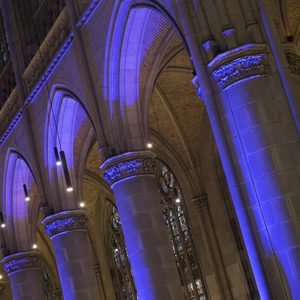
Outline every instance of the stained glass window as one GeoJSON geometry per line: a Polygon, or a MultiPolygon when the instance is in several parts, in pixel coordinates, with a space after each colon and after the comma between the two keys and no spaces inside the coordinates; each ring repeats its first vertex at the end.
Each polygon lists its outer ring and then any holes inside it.
{"type": "Polygon", "coordinates": [[[167,227],[177,267],[179,273],[182,286],[183,287],[186,299],[195,299],[206,300],[208,299],[206,293],[199,264],[194,245],[189,225],[183,196],[181,190],[173,173],[169,170],[167,166],[162,165],[160,170],[159,183],[160,192],[162,196],[161,201],[161,205],[167,227]]]}
{"type": "Polygon", "coordinates": [[[56,294],[54,288],[53,282],[49,269],[44,264],[42,271],[43,281],[44,299],[45,300],[52,300],[59,299],[56,294]]]}
{"type": "Polygon", "coordinates": [[[119,215],[116,208],[112,207],[110,224],[111,228],[111,253],[113,265],[112,275],[118,300],[137,300],[136,291],[130,265],[125,244],[120,221],[119,215]]]}

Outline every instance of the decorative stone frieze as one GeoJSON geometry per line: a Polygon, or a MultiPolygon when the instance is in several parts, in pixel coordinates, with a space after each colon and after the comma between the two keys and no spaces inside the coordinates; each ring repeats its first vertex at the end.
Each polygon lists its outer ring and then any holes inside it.
{"type": "Polygon", "coordinates": [[[223,53],[219,55],[212,61],[208,65],[212,77],[216,82],[219,88],[224,89],[237,82],[257,77],[266,75],[270,73],[271,69],[267,53],[264,47],[255,45],[245,45],[245,46],[237,48],[233,50],[223,53]]]}
{"type": "MultiPolygon", "coordinates": [[[[46,82],[51,73],[55,68],[72,43],[73,39],[73,34],[70,34],[66,39],[66,40],[62,45],[61,47],[47,67],[44,71],[43,74],[41,70],[34,69],[30,71],[33,72],[36,70],[36,74],[42,74],[40,77],[36,76],[35,77],[31,77],[31,79],[28,79],[27,85],[31,88],[31,90],[26,99],[26,105],[29,105],[41,88],[46,82]]],[[[40,54],[36,54],[36,55],[40,55],[40,60],[43,60],[41,55],[40,54]]],[[[28,78],[30,78],[29,74],[28,76],[27,74],[28,78]]]]}
{"type": "Polygon", "coordinates": [[[4,142],[11,131],[12,130],[22,114],[20,108],[20,103],[18,99],[17,93],[15,88],[10,95],[1,109],[0,114],[0,145],[4,142]]]}
{"type": "Polygon", "coordinates": [[[117,182],[122,179],[133,176],[142,175],[154,175],[157,166],[157,162],[154,158],[155,156],[152,152],[148,151],[139,151],[135,152],[132,152],[119,155],[109,159],[100,166],[104,171],[103,175],[108,184],[111,185],[117,182]]]}
{"type": "MultiPolygon", "coordinates": [[[[71,44],[73,37],[72,33],[68,38],[69,31],[68,18],[66,10],[61,13],[61,14],[56,21],[51,31],[47,36],[41,46],[39,51],[35,55],[27,67],[23,75],[24,85],[26,88],[26,93],[31,91],[26,100],[27,105],[31,102],[36,94],[45,83],[48,77],[71,44]],[[48,64],[49,65],[45,71],[45,69],[48,64]]],[[[16,87],[10,95],[1,109],[0,118],[0,145],[3,143],[20,118],[22,113],[16,90],[16,87]]]]}
{"type": "MultiPolygon", "coordinates": [[[[51,30],[41,45],[38,52],[34,56],[28,65],[23,75],[24,85],[26,89],[26,94],[37,88],[35,86],[39,80],[44,80],[39,77],[48,77],[48,76],[64,53],[70,43],[69,44],[70,37],[67,39],[70,33],[68,16],[67,12],[65,8],[60,14],[55,22],[52,27],[51,30]],[[62,44],[63,46],[61,50],[62,44]]],[[[31,101],[33,97],[29,94],[27,101],[31,101]]],[[[39,83],[39,89],[41,86],[39,83]]]]}
{"type": "Polygon", "coordinates": [[[28,252],[22,252],[14,254],[5,257],[0,261],[3,263],[3,267],[7,274],[26,269],[36,268],[40,268],[41,264],[41,259],[39,253],[35,251],[30,251],[28,252]]]}
{"type": "Polygon", "coordinates": [[[213,77],[216,81],[219,87],[223,89],[236,82],[242,80],[246,78],[251,78],[263,75],[266,75],[269,71],[269,65],[266,53],[261,53],[259,54],[255,54],[237,58],[227,63],[222,65],[218,68],[213,71],[212,74],[213,77]]]}
{"type": "Polygon", "coordinates": [[[294,52],[287,52],[286,55],[289,69],[292,74],[300,76],[300,55],[294,52]]]}
{"type": "Polygon", "coordinates": [[[55,214],[47,217],[43,220],[44,228],[49,237],[51,238],[56,235],[65,232],[75,230],[86,229],[87,227],[87,222],[88,220],[86,215],[84,211],[82,210],[75,210],[71,211],[66,211],[55,214]]]}

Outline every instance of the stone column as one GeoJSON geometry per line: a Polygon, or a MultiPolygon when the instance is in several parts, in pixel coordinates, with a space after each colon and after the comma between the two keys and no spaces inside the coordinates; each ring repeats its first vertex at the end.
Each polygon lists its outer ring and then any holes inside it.
{"type": "Polygon", "coordinates": [[[208,65],[211,81],[214,85],[215,95],[209,94],[203,89],[201,94],[205,102],[208,113],[219,149],[227,180],[260,296],[263,299],[284,299],[297,298],[300,294],[299,276],[300,254],[299,215],[300,181],[299,169],[300,165],[299,155],[300,151],[299,137],[282,83],[275,69],[272,59],[264,45],[246,45],[216,57],[208,65]],[[219,130],[222,126],[223,131],[219,130]]]}
{"type": "Polygon", "coordinates": [[[46,231],[52,242],[63,294],[64,300],[93,300],[100,299],[100,294],[93,265],[93,257],[87,230],[87,216],[83,210],[75,210],[71,211],[65,211],[46,217],[43,221],[46,231]]]}
{"type": "Polygon", "coordinates": [[[2,261],[4,269],[9,277],[11,288],[12,295],[14,300],[29,300],[44,299],[43,284],[43,279],[41,269],[41,259],[37,251],[29,251],[27,252],[22,252],[10,255],[3,258],[2,261]]]}
{"type": "Polygon", "coordinates": [[[175,263],[167,230],[161,209],[160,196],[154,175],[156,170],[157,163],[154,158],[154,154],[148,151],[139,151],[122,154],[106,160],[101,167],[104,171],[104,178],[110,185],[113,190],[121,221],[126,245],[136,287],[139,299],[147,300],[148,299],[164,300],[175,299],[177,300],[184,299],[177,269],[175,263]]]}

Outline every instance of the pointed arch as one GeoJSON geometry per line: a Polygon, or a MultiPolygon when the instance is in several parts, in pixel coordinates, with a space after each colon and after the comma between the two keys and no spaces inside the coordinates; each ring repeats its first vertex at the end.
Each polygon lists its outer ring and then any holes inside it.
{"type": "Polygon", "coordinates": [[[166,15],[166,11],[152,1],[125,1],[120,3],[116,10],[116,15],[111,26],[111,31],[108,37],[105,59],[104,72],[107,76],[104,80],[107,88],[104,92],[105,97],[109,103],[110,118],[114,125],[114,141],[118,146],[117,151],[120,153],[126,151],[144,149],[146,140],[149,138],[148,113],[144,112],[148,110],[147,98],[151,97],[151,93],[156,77],[160,70],[164,55],[160,54],[166,51],[169,38],[173,32],[178,30],[170,16],[166,15]]]}
{"type": "Polygon", "coordinates": [[[5,187],[2,191],[2,199],[3,197],[2,209],[4,218],[7,224],[6,234],[5,236],[8,249],[13,252],[30,250],[32,245],[35,241],[35,236],[38,214],[38,210],[40,202],[40,194],[36,180],[31,168],[23,156],[19,153],[12,149],[9,149],[6,156],[6,161],[5,165],[3,186],[5,187]],[[24,186],[25,184],[28,191],[29,201],[26,202],[24,190],[24,186]]]}
{"type": "Polygon", "coordinates": [[[54,211],[60,211],[66,209],[72,209],[77,208],[81,198],[83,170],[87,149],[86,145],[91,143],[95,135],[95,129],[92,121],[87,111],[82,103],[76,95],[71,91],[61,87],[54,86],[48,102],[47,113],[45,124],[44,145],[45,145],[44,152],[45,161],[44,162],[48,169],[48,173],[52,190],[52,199],[55,199],[53,205],[54,211]],[[64,151],[73,188],[71,193],[66,192],[66,185],[62,166],[57,166],[53,147],[57,147],[58,151],[64,151]]]}

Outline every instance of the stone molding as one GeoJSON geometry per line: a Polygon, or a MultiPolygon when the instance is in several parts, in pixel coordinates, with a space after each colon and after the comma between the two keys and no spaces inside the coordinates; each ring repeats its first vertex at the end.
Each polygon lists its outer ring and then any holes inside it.
{"type": "Polygon", "coordinates": [[[0,146],[2,145],[19,120],[22,114],[20,103],[18,100],[17,92],[16,88],[14,88],[8,99],[6,101],[4,105],[1,109],[0,116],[0,146]]]}
{"type": "Polygon", "coordinates": [[[7,274],[10,274],[14,272],[19,271],[26,269],[39,268],[41,267],[41,258],[38,251],[29,251],[27,252],[23,252],[17,253],[7,256],[4,257],[1,261],[3,265],[3,267],[7,274]]]}
{"type": "Polygon", "coordinates": [[[122,154],[111,158],[105,161],[100,167],[104,172],[103,176],[107,183],[111,186],[115,183],[122,179],[127,178],[132,176],[145,175],[154,175],[156,171],[157,166],[157,162],[155,159],[155,154],[149,151],[136,151],[122,154]]]}
{"type": "Polygon", "coordinates": [[[207,194],[202,194],[198,196],[193,198],[192,201],[193,204],[195,208],[199,210],[203,209],[207,209],[208,207],[208,199],[207,194]]]}
{"type": "Polygon", "coordinates": [[[270,74],[271,68],[266,50],[264,45],[245,45],[235,49],[218,55],[215,59],[208,64],[209,69],[212,77],[216,82],[219,88],[223,89],[223,90],[235,83],[248,79],[266,75],[270,74]]]}
{"type": "Polygon", "coordinates": [[[99,3],[101,3],[101,0],[92,0],[90,4],[88,4],[88,6],[82,16],[77,24],[77,25],[79,28],[83,26],[87,21],[88,19],[92,14],[99,3]]]}
{"type": "MultiPolygon", "coordinates": [[[[23,77],[23,81],[26,91],[24,92],[29,93],[24,104],[29,105],[40,89],[45,83],[47,79],[61,58],[72,43],[73,36],[69,34],[68,16],[65,8],[59,16],[40,47],[40,49],[34,56],[24,72],[23,77]],[[48,64],[50,65],[44,70],[48,64]]],[[[16,88],[14,88],[12,92],[1,109],[0,116],[0,147],[6,139],[22,115],[20,104],[17,94],[16,88]]]]}
{"type": "Polygon", "coordinates": [[[87,223],[88,219],[86,214],[84,210],[70,210],[72,211],[67,211],[61,212],[47,217],[41,222],[44,226],[45,231],[48,235],[51,238],[58,234],[69,231],[87,229],[87,223]]]}

